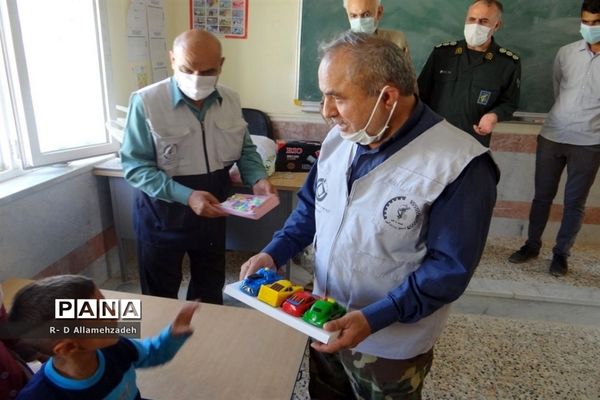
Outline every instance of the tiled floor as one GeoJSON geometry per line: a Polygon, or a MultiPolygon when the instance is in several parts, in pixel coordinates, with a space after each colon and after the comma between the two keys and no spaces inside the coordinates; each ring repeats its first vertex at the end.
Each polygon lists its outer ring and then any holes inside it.
{"type": "MultiPolygon", "coordinates": [[[[447,327],[436,345],[434,365],[425,385],[424,399],[600,399],[600,276],[600,246],[575,246],[570,262],[570,272],[565,278],[555,278],[546,273],[552,252],[545,248],[537,259],[527,264],[516,265],[506,262],[507,257],[523,243],[513,239],[490,239],[481,263],[468,290],[455,306],[447,327]]],[[[229,253],[227,282],[236,281],[239,265],[251,254],[247,253],[229,253]]],[[[308,399],[306,362],[299,373],[294,399],[308,399]]],[[[115,280],[106,283],[106,288],[128,291],[140,291],[137,281],[123,283],[115,280]]],[[[292,279],[304,284],[310,277],[310,272],[297,266],[293,269],[292,279]]],[[[235,300],[227,300],[229,304],[236,305],[235,300]]]]}

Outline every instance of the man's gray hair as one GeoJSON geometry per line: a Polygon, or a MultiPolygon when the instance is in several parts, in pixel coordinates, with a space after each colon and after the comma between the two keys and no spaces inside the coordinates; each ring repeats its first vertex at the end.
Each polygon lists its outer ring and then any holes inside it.
{"type": "Polygon", "coordinates": [[[368,95],[377,96],[385,85],[390,85],[398,88],[402,96],[409,96],[413,94],[416,84],[416,76],[412,62],[408,55],[392,42],[372,34],[358,33],[347,31],[328,43],[322,43],[319,48],[322,59],[326,59],[339,52],[343,52],[352,57],[351,65],[347,65],[350,80],[364,90],[368,95]]]}
{"type": "Polygon", "coordinates": [[[502,3],[498,0],[473,0],[472,5],[478,3],[478,2],[482,2],[488,6],[488,7],[492,7],[492,6],[496,7],[499,12],[499,16],[501,20],[504,8],[502,3]]]}
{"type": "MultiPolygon", "coordinates": [[[[343,7],[347,9],[348,0],[343,0],[343,7]]],[[[381,4],[381,0],[376,0],[376,6],[382,5],[381,4]]]]}

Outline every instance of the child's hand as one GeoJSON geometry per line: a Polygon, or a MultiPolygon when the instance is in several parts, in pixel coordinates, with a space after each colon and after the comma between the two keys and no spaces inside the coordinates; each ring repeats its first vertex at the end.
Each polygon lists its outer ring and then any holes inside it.
{"type": "Polygon", "coordinates": [[[171,335],[176,336],[190,334],[193,332],[193,328],[190,325],[191,320],[195,311],[199,308],[200,304],[197,302],[185,304],[180,311],[174,321],[171,328],[171,335]]]}

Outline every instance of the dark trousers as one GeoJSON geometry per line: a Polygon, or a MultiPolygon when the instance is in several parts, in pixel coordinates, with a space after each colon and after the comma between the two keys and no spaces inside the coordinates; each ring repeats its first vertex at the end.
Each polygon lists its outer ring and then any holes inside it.
{"type": "Polygon", "coordinates": [[[557,192],[561,176],[565,166],[567,170],[567,179],[565,187],[563,215],[560,228],[556,238],[556,243],[553,249],[554,254],[567,257],[581,227],[584,215],[585,205],[590,189],[593,184],[600,165],[600,145],[579,146],[554,142],[538,136],[535,173],[535,193],[530,213],[527,245],[538,250],[542,245],[541,238],[547,222],[553,200],[557,192]]]}
{"type": "Polygon", "coordinates": [[[144,242],[138,241],[138,258],[141,288],[143,294],[172,298],[177,298],[178,292],[182,278],[182,263],[185,253],[189,255],[191,277],[186,296],[187,300],[199,300],[203,302],[215,304],[223,304],[223,297],[222,292],[225,281],[225,250],[223,246],[208,242],[204,248],[183,250],[174,248],[156,247],[144,242]]]}

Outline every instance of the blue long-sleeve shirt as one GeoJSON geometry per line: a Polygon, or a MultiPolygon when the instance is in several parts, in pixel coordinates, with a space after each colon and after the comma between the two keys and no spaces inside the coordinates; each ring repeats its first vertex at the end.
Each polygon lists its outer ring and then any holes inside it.
{"type": "MultiPolygon", "coordinates": [[[[499,173],[490,155],[486,153],[472,160],[457,179],[448,186],[432,205],[428,219],[427,252],[420,268],[410,274],[400,286],[389,292],[387,296],[361,310],[369,322],[373,333],[395,322],[411,323],[426,317],[444,305],[455,300],[464,292],[473,273],[480,260],[485,245],[496,196],[496,187],[499,177],[499,173]]],[[[315,163],[298,195],[297,206],[280,231],[276,232],[272,241],[262,250],[272,256],[277,265],[282,265],[290,258],[312,242],[315,232],[315,195],[318,164],[315,163]]],[[[348,182],[349,192],[354,181],[368,173],[429,128],[441,121],[441,117],[419,101],[410,117],[392,139],[375,149],[358,145],[348,182]]]]}
{"type": "Polygon", "coordinates": [[[171,325],[161,331],[159,335],[141,340],[134,339],[120,338],[118,343],[112,346],[96,350],[98,365],[96,372],[87,379],[74,379],[61,375],[54,367],[52,357],[47,361],[19,394],[17,400],[36,400],[40,399],[53,400],[89,399],[124,400],[136,400],[141,399],[140,393],[137,387],[135,369],[155,366],[163,364],[172,359],[191,334],[175,336],[171,335],[171,325]]]}
{"type": "MultiPolygon", "coordinates": [[[[176,202],[186,205],[193,190],[175,181],[157,166],[154,141],[147,124],[142,100],[138,94],[134,94],[131,98],[126,124],[124,137],[120,153],[125,179],[133,186],[140,189],[150,196],[170,202],[176,202]]],[[[262,161],[251,139],[248,131],[245,132],[241,156],[237,162],[244,184],[253,185],[259,180],[267,177],[262,161]]],[[[222,101],[217,89],[207,97],[200,108],[196,108],[181,92],[178,88],[175,81],[171,78],[171,88],[172,108],[176,107],[180,102],[184,102],[194,114],[199,121],[203,121],[207,110],[217,101],[222,101]]]]}

